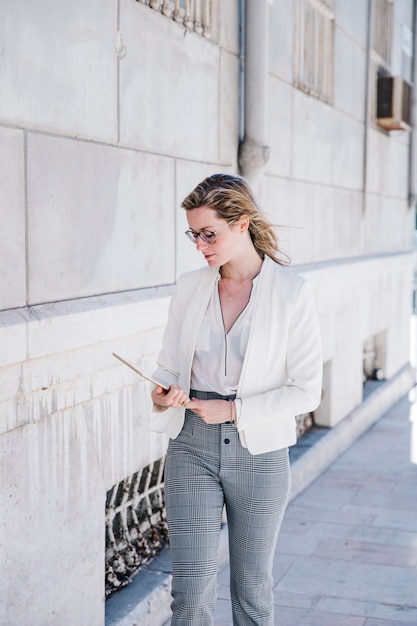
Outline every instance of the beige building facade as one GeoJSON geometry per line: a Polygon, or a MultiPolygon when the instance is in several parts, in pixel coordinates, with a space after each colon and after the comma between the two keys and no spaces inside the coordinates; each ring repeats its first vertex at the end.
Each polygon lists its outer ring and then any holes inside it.
{"type": "Polygon", "coordinates": [[[318,426],[335,427],[364,401],[368,379],[381,375],[391,387],[390,402],[405,393],[413,383],[409,362],[409,324],[415,256],[413,249],[417,179],[414,94],[408,87],[414,83],[415,9],[413,0],[196,0],[192,1],[78,0],[68,3],[2,0],[0,24],[0,389],[1,475],[0,560],[4,565],[0,593],[0,623],[16,626],[103,626],[105,611],[105,552],[106,498],[118,484],[164,456],[167,440],[149,431],[150,407],[149,386],[112,357],[115,351],[149,372],[154,366],[173,288],[179,273],[200,266],[201,259],[184,235],[187,225],[179,202],[202,179],[213,172],[241,172],[251,181],[264,211],[280,226],[280,242],[293,267],[311,281],[322,331],[324,360],[323,403],[313,417],[318,426]],[[390,97],[382,90],[384,77],[392,78],[390,97]]]}

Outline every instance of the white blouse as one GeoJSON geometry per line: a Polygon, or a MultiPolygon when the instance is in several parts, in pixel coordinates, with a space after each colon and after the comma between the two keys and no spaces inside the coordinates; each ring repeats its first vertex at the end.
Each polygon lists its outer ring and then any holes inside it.
{"type": "Polygon", "coordinates": [[[258,276],[254,277],[249,301],[234,323],[231,329],[226,334],[221,307],[218,286],[220,278],[219,274],[216,288],[214,289],[198,332],[191,374],[191,389],[202,391],[216,392],[222,395],[230,395],[236,393],[249,336],[253,313],[257,280],[258,276]]]}

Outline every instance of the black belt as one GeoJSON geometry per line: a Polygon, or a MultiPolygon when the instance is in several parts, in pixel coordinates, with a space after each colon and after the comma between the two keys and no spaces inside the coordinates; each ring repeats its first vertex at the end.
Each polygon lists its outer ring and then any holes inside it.
{"type": "Polygon", "coordinates": [[[236,394],[226,395],[222,395],[215,392],[211,392],[201,391],[191,389],[189,395],[190,399],[193,397],[199,399],[209,400],[214,399],[229,400],[233,400],[236,398],[236,394]]]}

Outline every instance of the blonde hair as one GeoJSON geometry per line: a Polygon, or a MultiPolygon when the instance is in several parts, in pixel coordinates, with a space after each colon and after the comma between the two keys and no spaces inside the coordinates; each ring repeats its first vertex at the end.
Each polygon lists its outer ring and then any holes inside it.
{"type": "Polygon", "coordinates": [[[227,174],[215,174],[208,177],[198,184],[192,192],[181,202],[181,207],[186,210],[190,210],[204,206],[215,210],[219,218],[223,219],[229,222],[237,220],[244,215],[249,218],[249,233],[255,249],[262,258],[266,255],[281,265],[287,265],[288,261],[282,259],[277,235],[274,226],[260,210],[248,182],[243,177],[227,174]]]}

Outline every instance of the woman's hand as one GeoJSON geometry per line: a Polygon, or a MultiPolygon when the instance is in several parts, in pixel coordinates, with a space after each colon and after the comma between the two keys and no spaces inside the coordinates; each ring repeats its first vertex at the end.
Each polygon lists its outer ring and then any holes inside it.
{"type": "Polygon", "coordinates": [[[161,410],[164,410],[168,408],[180,408],[181,406],[185,407],[190,400],[187,394],[177,385],[171,385],[168,391],[166,391],[158,385],[151,391],[151,395],[154,405],[161,410]]]}
{"type": "Polygon", "coordinates": [[[191,399],[187,405],[187,409],[191,410],[195,413],[207,424],[219,424],[230,421],[235,422],[235,403],[227,400],[211,400],[191,399]]]}

